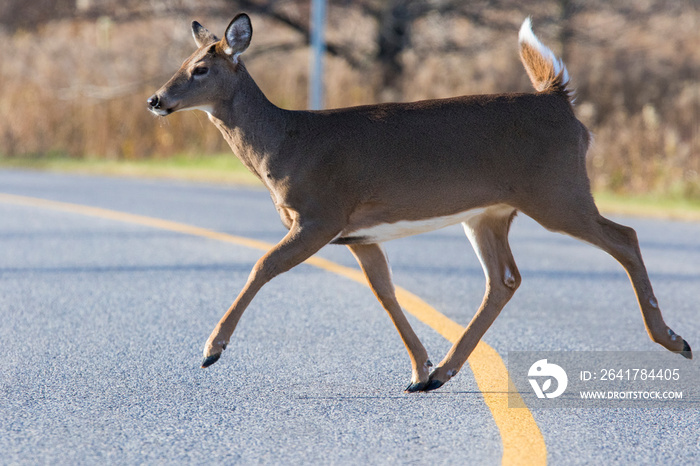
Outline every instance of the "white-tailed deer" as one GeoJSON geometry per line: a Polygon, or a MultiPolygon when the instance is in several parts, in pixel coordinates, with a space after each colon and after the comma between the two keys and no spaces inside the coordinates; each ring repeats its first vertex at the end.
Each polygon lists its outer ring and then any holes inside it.
{"type": "Polygon", "coordinates": [[[508,243],[509,226],[519,210],[548,229],[565,233],[605,250],[623,265],[633,285],[650,338],[670,350],[691,359],[690,345],[665,324],[643,262],[634,230],[601,217],[592,197],[584,161],[590,134],[573,112],[566,68],[533,34],[529,18],[523,24],[519,34],[520,57],[537,93],[467,96],[410,103],[394,103],[319,111],[289,111],[278,108],[265,97],[246,69],[240,57],[250,44],[253,29],[248,15],[240,14],[231,21],[221,41],[196,21],[191,26],[198,49],[157,93],[148,99],[148,108],[161,117],[179,110],[198,109],[207,112],[234,152],[268,189],[288,234],[256,263],[245,286],[205,343],[203,368],[219,360],[241,316],[259,289],[272,278],[303,262],[326,244],[345,244],[352,251],[379,301],[390,315],[408,351],[412,366],[412,377],[407,392],[435,390],[455,375],[522,281],[508,243]],[[433,372],[426,350],[410,326],[397,301],[382,242],[440,228],[461,222],[486,274],[486,291],[481,306],[459,340],[433,372]]]}

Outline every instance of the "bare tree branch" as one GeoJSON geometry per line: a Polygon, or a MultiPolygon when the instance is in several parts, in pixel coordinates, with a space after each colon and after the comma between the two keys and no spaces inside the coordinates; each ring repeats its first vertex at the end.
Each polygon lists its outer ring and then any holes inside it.
{"type": "MultiPolygon", "coordinates": [[[[250,12],[265,16],[278,22],[301,34],[306,45],[310,45],[310,26],[308,20],[303,22],[275,9],[275,2],[271,1],[232,0],[242,8],[250,12]]],[[[341,58],[347,62],[352,68],[361,70],[366,68],[366,61],[357,59],[349,50],[341,45],[330,43],[326,43],[326,50],[328,54],[341,58]]]]}

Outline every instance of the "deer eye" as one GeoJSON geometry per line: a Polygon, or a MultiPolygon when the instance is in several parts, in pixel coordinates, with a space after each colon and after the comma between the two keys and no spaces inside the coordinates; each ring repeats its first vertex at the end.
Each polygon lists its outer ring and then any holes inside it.
{"type": "Polygon", "coordinates": [[[202,76],[208,73],[209,70],[208,67],[202,66],[198,67],[197,67],[192,71],[192,75],[195,76],[202,76]]]}

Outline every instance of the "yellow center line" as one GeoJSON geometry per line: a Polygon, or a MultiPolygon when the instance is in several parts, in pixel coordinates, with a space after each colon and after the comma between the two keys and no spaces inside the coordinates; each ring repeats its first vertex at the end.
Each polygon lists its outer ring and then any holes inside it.
{"type": "MultiPolygon", "coordinates": [[[[525,408],[508,408],[509,375],[501,356],[490,346],[481,340],[468,360],[478,386],[499,430],[503,445],[502,465],[527,464],[546,464],[547,453],[543,437],[529,409],[525,408]]],[[[221,241],[267,252],[274,244],[214,231],[177,222],[100,208],[23,196],[0,193],[0,202],[17,205],[45,208],[161,229],[221,241]]],[[[450,342],[455,343],[463,333],[464,328],[439,312],[416,295],[400,287],[396,287],[397,299],[406,311],[436,331],[450,342]]],[[[315,256],[305,260],[308,264],[367,286],[366,280],[361,271],[315,256]]],[[[525,406],[519,394],[511,392],[509,396],[518,398],[515,402],[521,406],[525,406]]]]}

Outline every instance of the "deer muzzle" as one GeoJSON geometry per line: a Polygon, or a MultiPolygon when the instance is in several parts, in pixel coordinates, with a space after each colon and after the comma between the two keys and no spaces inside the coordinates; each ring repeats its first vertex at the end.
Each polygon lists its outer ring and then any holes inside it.
{"type": "Polygon", "coordinates": [[[156,94],[152,95],[147,101],[148,109],[153,113],[160,116],[165,116],[172,113],[173,109],[169,108],[164,108],[163,101],[161,97],[156,94]]]}

